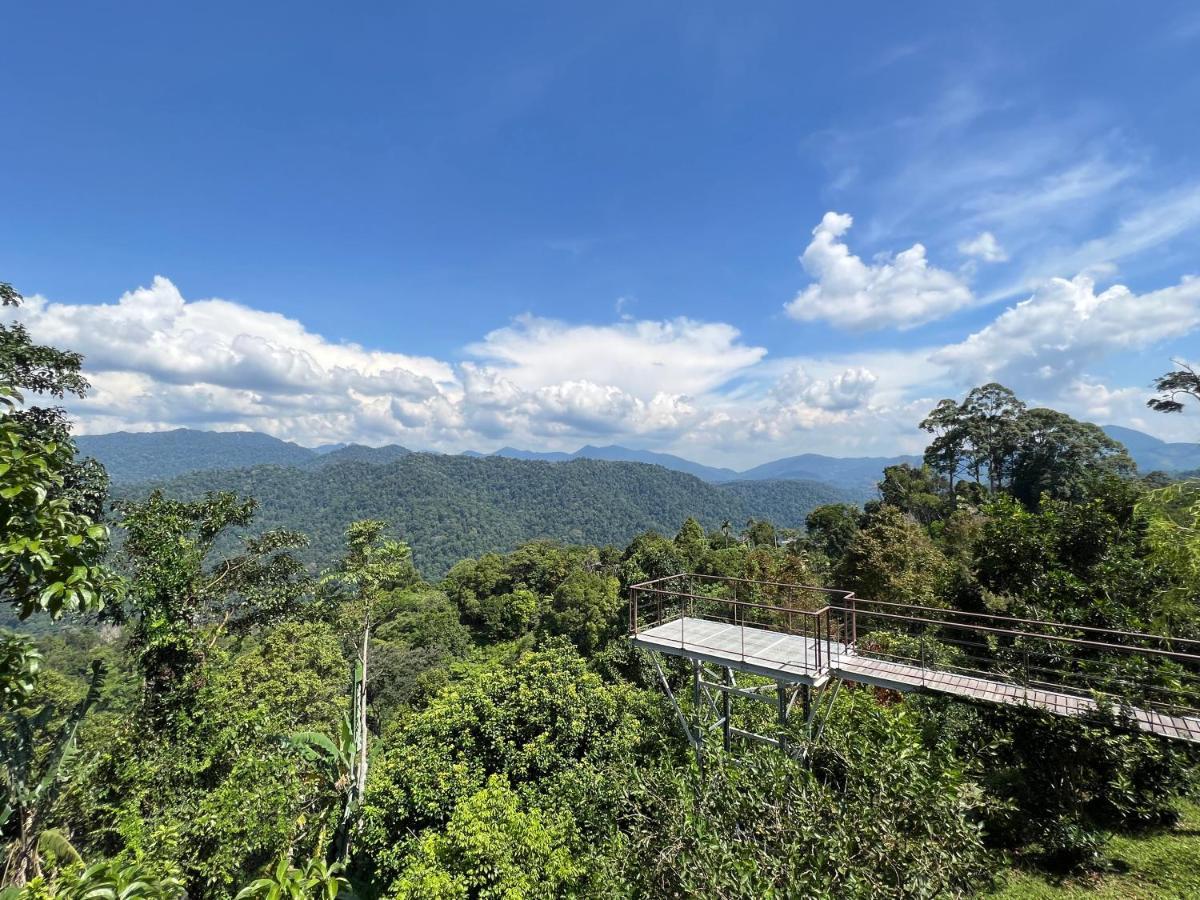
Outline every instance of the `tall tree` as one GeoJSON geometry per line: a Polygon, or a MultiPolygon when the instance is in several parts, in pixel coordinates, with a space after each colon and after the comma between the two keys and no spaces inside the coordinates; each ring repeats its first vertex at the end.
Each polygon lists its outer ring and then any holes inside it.
{"type": "Polygon", "coordinates": [[[1011,493],[1027,505],[1034,506],[1043,493],[1061,499],[1080,499],[1088,483],[1095,478],[1107,475],[1128,476],[1136,470],[1135,465],[1122,444],[1109,437],[1095,424],[1078,421],[1066,414],[1052,409],[1038,408],[1026,411],[1022,417],[1022,433],[1011,469],[1011,493]]]}
{"type": "Polygon", "coordinates": [[[325,598],[342,604],[354,632],[357,657],[352,675],[352,727],[355,756],[351,798],[345,806],[335,842],[335,851],[340,859],[347,859],[350,851],[350,818],[361,803],[365,790],[368,766],[368,726],[367,713],[369,665],[372,629],[386,619],[397,607],[400,592],[418,583],[420,578],[412,562],[411,551],[407,544],[385,537],[388,523],[378,520],[363,520],[351,524],[346,533],[347,551],[338,564],[322,576],[320,584],[325,598]]]}
{"type": "Polygon", "coordinates": [[[153,713],[186,708],[186,697],[179,695],[207,651],[226,629],[243,630],[279,617],[295,608],[311,590],[311,580],[291,551],[304,546],[307,540],[298,533],[278,529],[244,539],[242,552],[210,563],[215,545],[229,530],[249,527],[253,519],[256,501],[226,492],[208,494],[202,501],[189,502],[167,499],[158,490],[142,501],[118,504],[127,538],[122,550],[133,581],[128,598],[135,619],[132,638],[145,679],[146,699],[153,713]]]}
{"type": "Polygon", "coordinates": [[[1200,402],[1200,375],[1194,367],[1181,361],[1174,360],[1178,368],[1158,377],[1154,382],[1154,388],[1161,393],[1147,401],[1147,406],[1156,411],[1170,413],[1182,412],[1184,405],[1182,401],[1189,397],[1200,402]]]}
{"type": "MultiPolygon", "coordinates": [[[[60,398],[69,393],[81,397],[89,386],[80,374],[80,355],[33,343],[22,324],[0,324],[0,583],[0,596],[24,618],[40,609],[56,616],[67,610],[98,610],[120,582],[101,564],[108,547],[108,530],[96,521],[103,508],[107,483],[99,464],[77,464],[68,421],[62,409],[25,406],[23,392],[60,398]]],[[[0,283],[0,304],[18,306],[22,298],[8,283],[0,283]]]]}
{"type": "Polygon", "coordinates": [[[997,383],[990,383],[972,389],[967,395],[961,408],[972,451],[970,467],[977,483],[981,480],[981,474],[986,470],[989,488],[994,492],[1002,487],[1010,474],[1014,456],[1022,438],[1025,406],[1010,389],[997,383]]]}
{"type": "Polygon", "coordinates": [[[953,499],[956,478],[965,471],[968,461],[969,434],[964,413],[957,402],[951,399],[943,399],[938,404],[920,424],[922,429],[935,436],[924,452],[924,464],[947,478],[949,493],[953,499]]]}

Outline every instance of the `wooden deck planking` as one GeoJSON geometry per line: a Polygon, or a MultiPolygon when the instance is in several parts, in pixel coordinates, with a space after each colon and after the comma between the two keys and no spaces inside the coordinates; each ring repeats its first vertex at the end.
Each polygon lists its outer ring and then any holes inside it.
{"type": "MultiPolygon", "coordinates": [[[[818,667],[816,640],[764,629],[688,617],[664,623],[631,636],[635,643],[647,648],[706,661],[786,681],[813,684],[823,683],[830,676],[900,691],[922,690],[1007,705],[1027,705],[1065,716],[1079,716],[1095,711],[1098,705],[1090,697],[948,671],[860,655],[839,642],[821,643],[822,660],[818,667]]],[[[1200,718],[1167,715],[1154,710],[1133,709],[1129,712],[1141,730],[1173,738],[1200,743],[1200,718]]]]}

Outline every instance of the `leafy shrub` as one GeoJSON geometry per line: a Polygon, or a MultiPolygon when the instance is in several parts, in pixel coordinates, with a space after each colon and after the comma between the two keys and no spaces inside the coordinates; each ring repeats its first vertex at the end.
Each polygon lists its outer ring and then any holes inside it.
{"type": "Polygon", "coordinates": [[[834,743],[816,751],[807,765],[781,754],[752,748],[742,755],[715,754],[705,772],[661,766],[646,773],[632,794],[625,824],[630,852],[623,870],[636,895],[744,898],[775,897],[816,897],[863,898],[959,896],[988,879],[994,864],[985,849],[976,819],[980,800],[946,749],[923,747],[918,717],[903,707],[879,708],[864,691],[844,695],[825,735],[834,743]]]}

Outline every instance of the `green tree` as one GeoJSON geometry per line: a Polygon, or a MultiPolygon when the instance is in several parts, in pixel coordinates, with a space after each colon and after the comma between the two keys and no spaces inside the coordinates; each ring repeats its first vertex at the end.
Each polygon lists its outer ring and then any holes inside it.
{"type": "Polygon", "coordinates": [[[340,863],[330,864],[318,856],[306,861],[303,868],[294,865],[288,857],[281,857],[264,875],[242,888],[235,896],[235,900],[335,900],[339,893],[345,896],[351,894],[349,882],[341,875],[343,867],[340,863]]]}
{"type": "Polygon", "coordinates": [[[922,527],[898,509],[883,504],[868,519],[852,541],[840,568],[843,583],[864,599],[923,605],[941,605],[941,591],[950,572],[949,562],[922,527]]]}
{"type": "Polygon", "coordinates": [[[1184,405],[1182,400],[1189,398],[1200,401],[1200,374],[1192,366],[1177,360],[1174,363],[1179,367],[1154,379],[1154,389],[1160,392],[1158,396],[1147,401],[1147,406],[1156,411],[1170,413],[1182,412],[1184,405]]]}
{"type": "Polygon", "coordinates": [[[16,415],[18,396],[8,386],[0,386],[0,516],[0,594],[24,619],[36,611],[45,611],[56,617],[66,610],[95,611],[103,606],[107,598],[120,590],[120,582],[102,562],[108,547],[108,529],[76,509],[65,489],[74,451],[70,443],[36,437],[16,415]]]}
{"type": "Polygon", "coordinates": [[[548,900],[572,894],[581,875],[581,866],[567,839],[570,822],[535,809],[523,809],[519,799],[502,777],[493,775],[482,789],[458,803],[444,829],[426,832],[411,860],[394,885],[393,896],[410,900],[450,900],[454,898],[544,898],[548,900]]]}
{"type": "Polygon", "coordinates": [[[945,492],[945,486],[928,465],[917,468],[906,463],[884,468],[884,479],[878,484],[882,502],[895,507],[910,515],[922,525],[928,526],[943,515],[946,505],[942,496],[945,492]]]}
{"type": "Polygon", "coordinates": [[[1063,413],[1051,409],[1037,408],[1024,413],[1021,420],[1021,432],[1011,470],[1011,488],[1013,495],[1028,505],[1035,505],[1043,492],[1057,498],[1082,499],[1089,484],[1105,476],[1131,476],[1135,470],[1135,466],[1122,444],[1107,436],[1097,425],[1078,421],[1063,413]]]}
{"type": "Polygon", "coordinates": [[[356,812],[364,794],[368,770],[368,682],[372,629],[397,610],[397,595],[420,581],[408,545],[385,537],[387,523],[379,520],[363,520],[352,524],[346,531],[347,550],[341,561],[322,576],[320,584],[326,598],[340,603],[347,614],[357,654],[352,681],[352,730],[355,755],[351,794],[338,830],[337,852],[339,859],[348,859],[351,847],[351,818],[356,812]]]}
{"type": "Polygon", "coordinates": [[[844,557],[859,530],[862,511],[856,507],[848,504],[829,504],[815,508],[806,518],[807,537],[811,545],[835,565],[844,557]]]}
{"type": "MultiPolygon", "coordinates": [[[[12,392],[8,396],[19,398],[23,392],[62,400],[67,395],[83,398],[90,386],[81,373],[83,358],[80,354],[34,343],[23,325],[15,322],[8,324],[0,323],[0,385],[12,392]]],[[[53,498],[63,497],[69,501],[72,511],[96,520],[101,519],[108,486],[108,479],[103,467],[92,459],[76,460],[70,433],[70,424],[62,407],[25,406],[10,407],[6,413],[29,440],[35,443],[59,445],[67,449],[54,469],[61,478],[51,491],[53,498]]],[[[9,284],[0,282],[0,306],[19,306],[23,298],[9,284]]]]}
{"type": "Polygon", "coordinates": [[[292,551],[305,545],[303,535],[278,529],[243,539],[243,552],[209,563],[218,539],[229,530],[249,527],[254,517],[255,501],[226,493],[210,494],[197,503],[172,500],[155,491],[145,501],[120,503],[121,524],[128,535],[122,551],[132,580],[129,599],[134,620],[131,642],[136,651],[144,678],[147,704],[153,714],[185,710],[190,679],[207,652],[227,629],[243,632],[292,612],[309,593],[312,583],[292,551]]]}
{"type": "Polygon", "coordinates": [[[58,711],[48,703],[32,714],[20,709],[7,711],[0,733],[0,762],[3,766],[3,798],[0,807],[0,831],[8,840],[2,883],[19,887],[40,874],[39,842],[46,829],[46,821],[66,775],[74,762],[76,733],[81,722],[99,698],[104,671],[98,662],[93,664],[91,679],[85,695],[55,728],[58,711]]]}
{"type": "Polygon", "coordinates": [[[976,482],[980,482],[982,472],[986,471],[989,489],[994,492],[1005,484],[1011,473],[1012,461],[1025,431],[1024,415],[1026,407],[1010,389],[997,383],[990,383],[973,389],[968,393],[961,406],[972,451],[969,466],[976,482]]]}
{"type": "Polygon", "coordinates": [[[695,518],[689,517],[676,535],[674,541],[682,558],[687,564],[689,569],[694,570],[709,548],[703,528],[695,518]]]}
{"type": "Polygon", "coordinates": [[[546,618],[546,632],[553,635],[562,635],[570,639],[581,652],[591,655],[619,632],[621,621],[622,600],[619,591],[620,585],[617,578],[594,572],[575,571],[555,589],[551,606],[546,618]]]}
{"type": "Polygon", "coordinates": [[[920,428],[935,436],[924,452],[924,463],[947,479],[949,492],[952,498],[955,492],[955,482],[959,475],[966,471],[968,464],[968,447],[970,438],[965,416],[958,403],[951,399],[943,399],[920,424],[920,428]]]}

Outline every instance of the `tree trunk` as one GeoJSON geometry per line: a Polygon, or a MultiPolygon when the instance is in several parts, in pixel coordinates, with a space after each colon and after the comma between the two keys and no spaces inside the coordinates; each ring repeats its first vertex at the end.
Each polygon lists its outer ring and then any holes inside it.
{"type": "Polygon", "coordinates": [[[370,625],[368,620],[364,625],[361,653],[361,675],[359,687],[358,710],[359,719],[357,725],[359,744],[358,748],[359,761],[356,774],[356,789],[357,799],[360,803],[364,794],[367,772],[367,746],[368,742],[367,721],[367,684],[370,625]]]}
{"type": "Polygon", "coordinates": [[[35,810],[30,809],[20,814],[20,833],[10,847],[5,864],[3,883],[5,887],[12,886],[21,888],[40,873],[37,843],[38,833],[35,810]]]}

